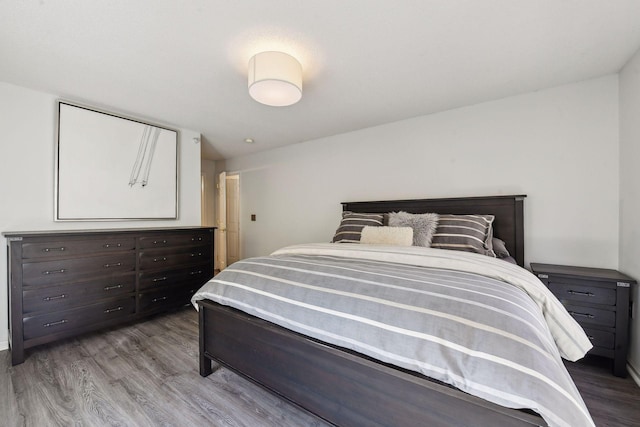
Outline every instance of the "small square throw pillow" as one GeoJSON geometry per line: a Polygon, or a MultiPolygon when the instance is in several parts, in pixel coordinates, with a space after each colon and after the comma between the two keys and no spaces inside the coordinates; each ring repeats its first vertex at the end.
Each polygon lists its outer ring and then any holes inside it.
{"type": "Polygon", "coordinates": [[[437,228],[439,215],[435,213],[413,214],[402,211],[398,212],[390,212],[388,218],[388,225],[394,227],[411,227],[413,230],[413,245],[429,247],[434,234],[437,228]]]}
{"type": "Polygon", "coordinates": [[[413,229],[409,227],[386,227],[388,226],[377,227],[365,226],[362,231],[360,242],[362,244],[372,244],[396,246],[412,246],[413,240],[413,229]]]}

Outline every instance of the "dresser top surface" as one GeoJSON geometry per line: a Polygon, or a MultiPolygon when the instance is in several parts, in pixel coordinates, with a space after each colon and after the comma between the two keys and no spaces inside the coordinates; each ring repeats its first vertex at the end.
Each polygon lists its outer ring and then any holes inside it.
{"type": "Polygon", "coordinates": [[[635,283],[636,280],[616,270],[610,269],[597,268],[574,266],[534,263],[530,263],[530,267],[534,274],[545,274],[568,277],[588,278],[593,280],[614,281],[621,281],[635,283]]]}
{"type": "Polygon", "coordinates": [[[162,232],[198,230],[213,230],[217,227],[186,226],[184,227],[170,227],[148,228],[136,228],[92,229],[64,230],[52,230],[30,231],[14,231],[2,232],[2,236],[8,239],[26,237],[68,236],[72,236],[92,234],[117,233],[147,233],[162,232]]]}

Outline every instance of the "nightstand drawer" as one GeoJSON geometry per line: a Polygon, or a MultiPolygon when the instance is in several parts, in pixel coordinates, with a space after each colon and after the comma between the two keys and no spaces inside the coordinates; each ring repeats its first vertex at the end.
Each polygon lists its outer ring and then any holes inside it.
{"type": "Polygon", "coordinates": [[[557,282],[550,282],[548,286],[549,288],[559,300],[564,301],[583,302],[608,305],[613,306],[616,304],[616,291],[615,289],[592,286],[557,282]]]}
{"type": "Polygon", "coordinates": [[[615,311],[607,310],[591,307],[587,307],[569,304],[565,304],[565,307],[570,314],[581,324],[590,324],[608,327],[614,327],[616,322],[615,311]]]}
{"type": "Polygon", "coordinates": [[[615,333],[589,328],[584,328],[584,330],[594,347],[600,347],[609,349],[613,349],[615,346],[615,333]]]}

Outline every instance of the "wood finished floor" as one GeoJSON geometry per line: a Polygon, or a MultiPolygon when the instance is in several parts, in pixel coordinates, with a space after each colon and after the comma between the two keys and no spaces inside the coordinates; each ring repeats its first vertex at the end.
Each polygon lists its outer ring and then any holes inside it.
{"type": "MultiPolygon", "coordinates": [[[[11,368],[8,351],[0,352],[0,425],[5,426],[262,426],[327,426],[327,424],[222,367],[206,378],[198,376],[197,312],[189,308],[132,325],[40,347],[30,352],[24,364],[11,368]]],[[[611,375],[605,359],[594,358],[579,364],[567,364],[598,426],[640,426],[640,389],[630,378],[620,379],[611,375]]]]}

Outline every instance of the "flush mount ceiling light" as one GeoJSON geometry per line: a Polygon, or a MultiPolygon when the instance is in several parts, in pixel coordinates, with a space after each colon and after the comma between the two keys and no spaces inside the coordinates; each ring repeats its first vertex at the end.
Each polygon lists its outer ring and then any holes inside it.
{"type": "Polygon", "coordinates": [[[294,104],[300,100],[302,96],[302,68],[300,63],[293,57],[283,52],[271,51],[267,51],[256,54],[249,60],[248,84],[249,94],[256,101],[269,106],[288,106],[294,104]]]}

